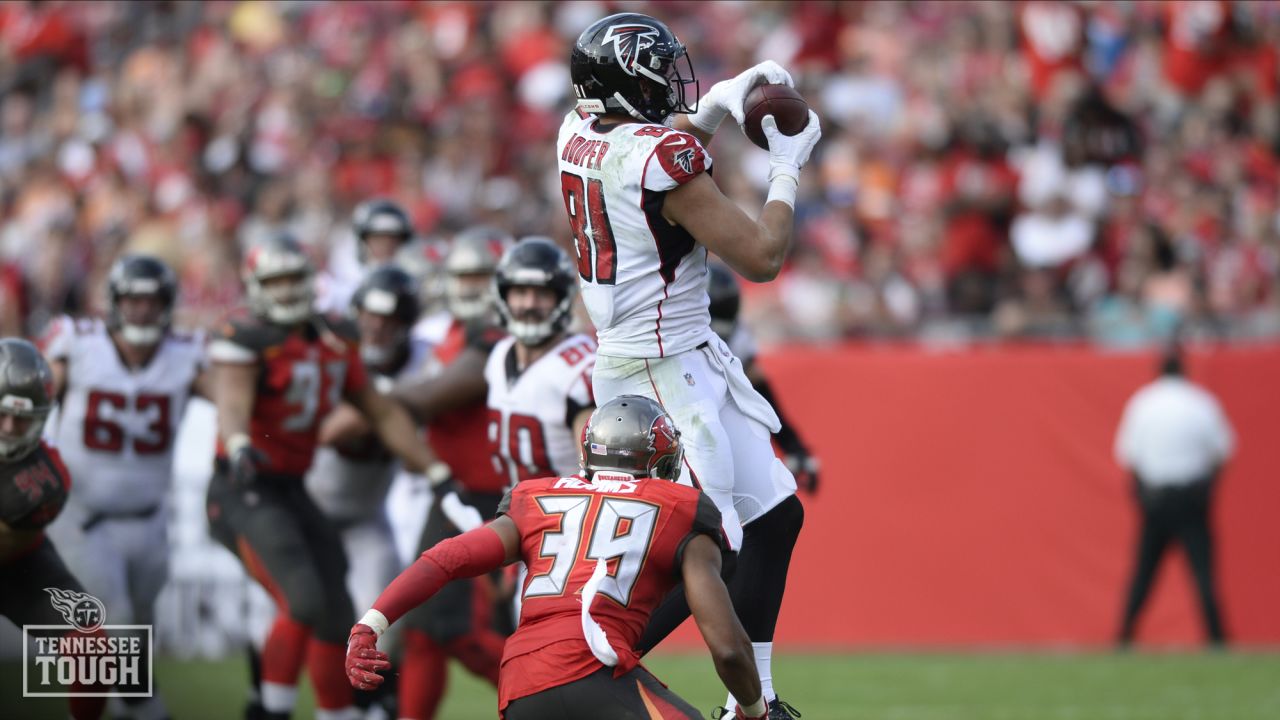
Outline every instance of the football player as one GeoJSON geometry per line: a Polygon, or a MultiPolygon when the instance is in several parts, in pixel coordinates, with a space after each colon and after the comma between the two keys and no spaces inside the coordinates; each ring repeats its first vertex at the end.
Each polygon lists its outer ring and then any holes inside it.
{"type": "MultiPolygon", "coordinates": [[[[804,517],[793,476],[774,455],[769,436],[780,428],[775,410],[751,386],[737,357],[710,328],[706,279],[707,251],[715,253],[746,278],[763,283],[777,276],[790,245],[799,174],[821,134],[817,116],[811,110],[806,127],[794,136],[780,134],[771,115],[761,123],[769,144],[770,186],[768,198],[755,221],[719,191],[709,172],[712,161],[705,148],[726,114],[743,123],[745,95],[758,83],[793,84],[788,73],[773,62],[763,63],[712,87],[699,101],[687,49],[663,23],[647,15],[624,13],[598,20],[580,35],[571,53],[571,76],[579,106],[565,117],[557,143],[563,198],[575,240],[583,301],[598,332],[599,349],[593,377],[595,396],[601,401],[627,393],[645,394],[661,403],[685,431],[687,479],[707,492],[721,512],[733,549],[742,547],[744,524],[763,522],[771,529],[756,540],[772,547],[766,555],[776,566],[746,562],[756,554],[745,549],[735,575],[735,605],[751,638],[768,700],[775,700],[770,671],[771,644],[790,555],[804,517]]],[[[641,643],[646,649],[676,625],[661,619],[641,643]]],[[[786,705],[774,702],[773,717],[789,717],[786,705]]]]}
{"type": "Polygon", "coordinates": [[[510,487],[525,479],[574,474],[580,462],[578,447],[582,430],[595,407],[590,384],[596,344],[588,335],[567,333],[577,288],[573,265],[567,254],[549,238],[529,237],[508,249],[499,263],[494,276],[494,297],[501,321],[509,336],[496,344],[485,365],[490,419],[488,433],[495,464],[510,487]]]}
{"type": "Polygon", "coordinates": [[[767,710],[745,633],[735,617],[720,572],[725,545],[718,510],[699,490],[671,482],[681,474],[682,441],[670,417],[655,401],[631,394],[605,403],[592,415],[582,442],[582,476],[530,479],[515,486],[502,501],[497,521],[436,545],[396,579],[352,629],[347,656],[348,677],[355,687],[376,687],[391,664],[376,648],[377,638],[406,611],[430,597],[450,580],[481,574],[521,559],[528,565],[520,625],[506,645],[499,688],[499,713],[505,720],[596,720],[601,717],[702,718],[701,714],[641,667],[634,645],[653,608],[678,580],[684,580],[694,617],[714,659],[718,674],[735,696],[754,699],[735,709],[737,718],[764,718],[767,710]]]}
{"type": "MultiPolygon", "coordinates": [[[[339,531],[350,563],[346,584],[357,607],[366,607],[402,568],[386,510],[387,493],[399,464],[380,442],[357,409],[344,402],[321,423],[320,438],[324,444],[343,423],[358,423],[366,431],[338,444],[319,448],[306,479],[307,491],[339,531]]],[[[384,393],[398,377],[412,377],[421,373],[430,349],[424,341],[410,337],[419,314],[418,283],[405,271],[390,264],[372,269],[355,292],[351,307],[360,340],[360,355],[376,389],[384,393]]],[[[357,705],[368,705],[375,700],[363,695],[356,698],[357,705]]],[[[388,705],[395,698],[392,692],[381,704],[388,705]]]]}
{"type": "MultiPolygon", "coordinates": [[[[493,467],[487,435],[488,419],[485,361],[503,333],[496,325],[491,286],[498,259],[511,238],[492,228],[477,227],[458,233],[443,260],[443,288],[446,310],[424,319],[414,331],[434,344],[427,380],[398,383],[395,394],[427,428],[427,438],[441,461],[428,475],[435,489],[435,498],[419,540],[418,553],[472,525],[494,515],[506,481],[493,467]]],[[[452,584],[408,618],[404,632],[402,675],[406,680],[399,685],[399,716],[424,720],[434,717],[447,684],[447,659],[452,656],[471,672],[496,684],[504,636],[493,629],[485,582],[467,581],[452,584]]]]}
{"type": "MultiPolygon", "coordinates": [[[[0,613],[16,625],[66,625],[66,621],[51,603],[45,587],[82,592],[81,585],[67,569],[43,530],[61,511],[71,486],[71,477],[56,451],[40,441],[54,399],[52,370],[36,348],[24,339],[0,338],[0,588],[0,613]]],[[[71,715],[77,720],[91,720],[101,717],[107,698],[77,695],[87,691],[103,693],[107,687],[74,685],[69,700],[71,715]]],[[[7,705],[7,711],[20,712],[19,708],[7,705]]],[[[73,629],[68,632],[79,635],[81,631],[73,629]]]]}
{"type": "Polygon", "coordinates": [[[317,308],[323,312],[342,313],[346,311],[356,288],[363,278],[364,269],[391,262],[402,248],[413,240],[414,230],[409,214],[394,201],[383,198],[374,198],[361,203],[352,211],[351,226],[355,239],[355,265],[350,262],[350,253],[343,254],[335,252],[328,271],[320,277],[317,308]]]}
{"type": "MultiPolygon", "coordinates": [[[[758,349],[750,329],[739,320],[741,292],[737,277],[725,264],[713,261],[708,264],[708,282],[709,310],[712,328],[742,362],[745,372],[753,387],[773,406],[779,417],[780,428],[774,435],[782,454],[784,462],[795,477],[799,489],[816,494],[819,482],[819,463],[775,400],[771,384],[756,360],[758,349]]],[[[744,537],[752,532],[752,525],[744,528],[744,537]]]]}
{"type": "Polygon", "coordinates": [[[349,329],[314,313],[313,267],[300,245],[289,236],[277,236],[249,250],[243,273],[251,317],[227,323],[209,348],[215,371],[214,395],[218,413],[218,446],[207,506],[212,534],[241,559],[249,573],[273,595],[279,610],[262,652],[260,703],[267,717],[287,717],[295,704],[297,679],[305,659],[318,705],[316,718],[345,718],[351,714],[351,692],[341,681],[345,621],[353,611],[345,585],[346,559],[340,537],[304,489],[303,478],[313,459],[320,421],[344,399],[364,413],[381,441],[413,471],[422,472],[434,459],[404,410],[372,387],[360,358],[359,343],[349,329]]]}
{"type": "MultiPolygon", "coordinates": [[[[424,376],[398,381],[393,393],[427,429],[427,438],[439,459],[428,474],[436,494],[425,524],[420,527],[418,552],[494,514],[506,481],[493,467],[487,435],[485,360],[503,333],[496,325],[491,292],[493,274],[503,248],[511,239],[492,228],[478,227],[458,233],[443,260],[443,292],[446,310],[423,319],[414,329],[414,336],[431,344],[432,350],[424,376]]],[[[455,657],[471,672],[496,684],[503,637],[493,629],[488,604],[479,599],[488,595],[483,582],[455,583],[407,619],[403,636],[402,682],[399,686],[398,710],[401,718],[432,719],[446,688],[448,657],[455,657]]],[[[335,423],[326,429],[326,436],[340,443],[359,429],[353,423],[335,423]]]]}
{"type": "MultiPolygon", "coordinates": [[[[127,255],[114,262],[107,279],[108,309],[106,320],[59,318],[41,341],[54,375],[54,392],[61,402],[55,432],[56,444],[73,476],[78,479],[61,516],[48,530],[71,570],[91,594],[105,602],[108,621],[114,624],[152,624],[154,604],[168,577],[169,560],[166,504],[171,484],[174,441],[190,395],[211,396],[203,338],[171,331],[171,319],[177,295],[176,275],[163,261],[147,255],[127,255]]],[[[113,713],[160,719],[167,714],[158,693],[150,698],[130,698],[111,701],[113,713]]]]}

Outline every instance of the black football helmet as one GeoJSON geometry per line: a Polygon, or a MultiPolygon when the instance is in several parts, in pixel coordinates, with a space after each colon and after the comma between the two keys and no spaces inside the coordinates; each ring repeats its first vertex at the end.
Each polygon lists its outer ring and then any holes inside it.
{"type": "Polygon", "coordinates": [[[741,292],[737,277],[727,265],[719,262],[708,262],[708,284],[709,308],[712,329],[728,344],[737,326],[741,300],[741,292]]]}
{"type": "Polygon", "coordinates": [[[29,418],[31,422],[19,436],[0,435],[0,462],[14,462],[28,455],[39,445],[44,426],[53,404],[53,373],[48,363],[32,343],[20,338],[0,338],[0,414],[29,418]]]}
{"type": "Polygon", "coordinates": [[[570,69],[578,106],[582,111],[595,114],[624,113],[643,122],[665,124],[673,113],[691,113],[696,111],[699,88],[687,50],[666,25],[653,17],[636,13],[620,13],[596,21],[579,36],[571,53],[570,69]],[[687,92],[687,85],[693,85],[691,94],[687,92]]]}
{"type": "Polygon", "coordinates": [[[361,311],[394,319],[398,325],[390,341],[384,344],[375,342],[361,334],[360,352],[363,361],[368,365],[376,368],[385,366],[402,354],[409,344],[410,332],[419,314],[418,283],[408,272],[394,265],[381,265],[367,274],[354,294],[351,308],[354,315],[361,311]]]}
{"type": "Polygon", "coordinates": [[[533,347],[539,346],[564,330],[571,319],[571,309],[578,285],[574,266],[567,253],[547,237],[534,236],[523,239],[504,253],[495,271],[493,283],[498,313],[505,328],[522,344],[533,347]],[[548,288],[555,292],[558,302],[546,317],[536,320],[517,318],[507,302],[507,294],[515,286],[532,286],[548,288]]]}
{"type": "Polygon", "coordinates": [[[242,276],[250,309],[258,317],[268,322],[283,325],[294,325],[311,317],[315,294],[313,266],[307,253],[296,239],[287,234],[279,234],[260,243],[250,249],[245,259],[242,276]],[[267,288],[264,283],[272,279],[291,276],[297,279],[293,282],[279,287],[267,288]]]}
{"type": "Polygon", "coordinates": [[[360,263],[365,265],[369,260],[368,238],[373,235],[383,235],[395,238],[401,246],[410,241],[414,233],[412,223],[406,211],[392,200],[378,198],[363,202],[356,207],[352,216],[352,226],[358,241],[357,251],[360,263]]]}
{"type": "Polygon", "coordinates": [[[590,478],[600,471],[625,473],[638,478],[654,478],[676,481],[679,477],[684,453],[679,431],[674,422],[660,404],[650,398],[638,395],[621,395],[596,408],[583,431],[582,443],[583,475],[590,478]]]}
{"type": "Polygon", "coordinates": [[[154,345],[162,339],[170,327],[172,314],[177,294],[177,280],[174,271],[160,259],[150,255],[127,255],[120,258],[112,265],[107,279],[108,299],[107,327],[121,336],[125,343],[144,346],[154,345]],[[121,311],[120,302],[125,296],[154,296],[160,301],[162,313],[155,322],[147,324],[129,323],[121,311]]]}

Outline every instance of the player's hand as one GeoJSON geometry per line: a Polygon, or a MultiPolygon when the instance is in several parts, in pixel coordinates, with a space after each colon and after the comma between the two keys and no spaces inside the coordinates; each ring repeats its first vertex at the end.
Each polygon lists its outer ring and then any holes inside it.
{"type": "Polygon", "coordinates": [[[267,464],[268,458],[264,452],[255,448],[251,445],[244,444],[232,451],[229,458],[232,480],[237,487],[250,487],[256,482],[260,469],[267,464]]]}
{"type": "Polygon", "coordinates": [[[377,635],[371,627],[359,622],[353,627],[349,636],[345,665],[346,673],[351,684],[354,688],[367,691],[377,689],[386,679],[378,673],[387,670],[391,667],[387,654],[376,649],[377,635]]]}
{"type": "Polygon", "coordinates": [[[791,136],[783,134],[778,130],[775,118],[771,115],[764,116],[761,121],[761,126],[769,145],[770,169],[769,177],[770,181],[781,175],[788,175],[798,182],[800,169],[807,162],[814,147],[821,136],[820,122],[816,113],[810,109],[808,123],[798,134],[791,136]]]}
{"type": "Polygon", "coordinates": [[[794,81],[788,72],[774,61],[765,61],[744,71],[735,77],[715,84],[708,91],[699,101],[698,111],[689,117],[690,122],[702,131],[713,134],[721,123],[726,114],[731,114],[741,128],[745,120],[744,100],[752,89],[761,84],[779,84],[794,88],[794,81]]]}
{"type": "Polygon", "coordinates": [[[819,484],[819,478],[820,462],[806,451],[798,449],[798,451],[784,455],[783,462],[792,473],[796,481],[798,489],[810,494],[816,494],[819,484]]]}

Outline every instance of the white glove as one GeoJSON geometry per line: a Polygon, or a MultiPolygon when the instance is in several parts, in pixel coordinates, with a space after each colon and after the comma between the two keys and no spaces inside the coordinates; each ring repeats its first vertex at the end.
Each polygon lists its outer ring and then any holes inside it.
{"type": "Polygon", "coordinates": [[[745,122],[744,102],[746,97],[755,86],[763,84],[779,84],[794,88],[794,81],[786,70],[773,61],[765,61],[745,70],[734,78],[715,83],[699,101],[697,112],[689,117],[690,122],[699,129],[711,135],[715,132],[726,115],[731,114],[740,126],[745,122]]]}
{"type": "Polygon", "coordinates": [[[769,146],[770,173],[769,178],[771,182],[780,176],[788,176],[798,182],[800,169],[807,162],[814,147],[821,136],[820,122],[816,113],[810,109],[808,123],[802,131],[793,136],[785,135],[778,130],[775,118],[771,115],[764,116],[760,122],[769,146]]]}

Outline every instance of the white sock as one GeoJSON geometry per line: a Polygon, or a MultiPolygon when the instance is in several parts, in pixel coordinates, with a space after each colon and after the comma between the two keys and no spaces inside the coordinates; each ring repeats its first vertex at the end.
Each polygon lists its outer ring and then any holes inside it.
{"type": "MultiPolygon", "coordinates": [[[[763,698],[770,703],[775,701],[777,697],[773,687],[771,667],[772,642],[764,642],[760,643],[752,643],[756,667],[761,683],[763,698]]],[[[737,700],[730,693],[725,707],[731,710],[737,707],[737,700]]]]}
{"type": "Polygon", "coordinates": [[[296,685],[287,685],[263,681],[261,685],[261,703],[265,711],[277,713],[291,713],[295,705],[298,691],[296,685]]]}

